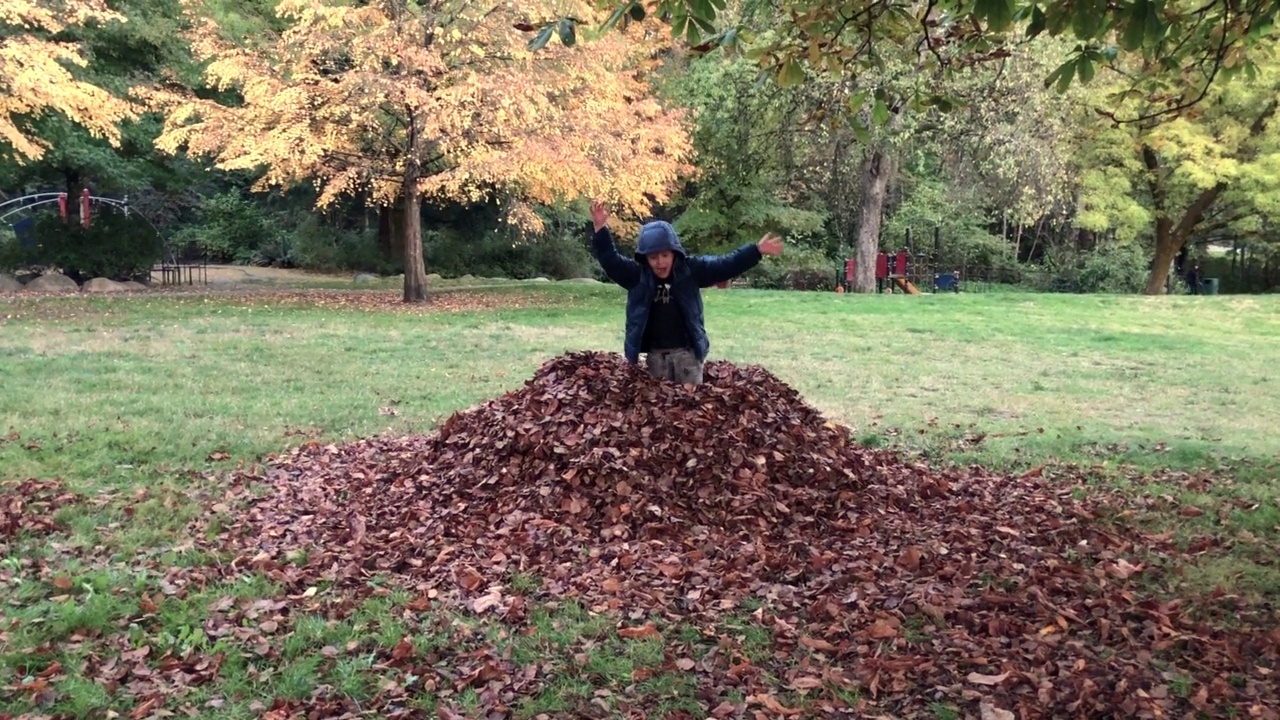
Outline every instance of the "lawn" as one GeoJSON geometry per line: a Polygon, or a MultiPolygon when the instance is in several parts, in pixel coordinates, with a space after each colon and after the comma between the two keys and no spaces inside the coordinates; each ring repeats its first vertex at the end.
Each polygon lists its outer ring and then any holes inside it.
{"type": "MultiPolygon", "coordinates": [[[[218,535],[227,474],[312,440],[340,444],[362,438],[427,433],[449,415],[519,387],[543,362],[573,350],[620,350],[623,294],[614,287],[549,283],[442,295],[428,308],[400,308],[393,292],[272,288],[242,293],[0,299],[0,479],[8,483],[1,558],[0,713],[61,717],[148,716],[155,710],[201,717],[286,717],[303,703],[328,714],[477,713],[495,706],[482,681],[497,661],[536,670],[537,681],[511,684],[500,704],[516,717],[599,716],[742,716],[789,707],[849,708],[870,697],[865,687],[796,685],[789,671],[810,661],[795,654],[780,662],[773,633],[748,606],[713,629],[742,656],[772,670],[751,685],[708,692],[669,649],[718,642],[704,627],[659,617],[660,634],[619,633],[619,618],[549,596],[538,577],[516,578],[534,604],[519,626],[457,610],[414,611],[414,595],[392,583],[355,598],[300,597],[251,569],[229,574],[208,539],[218,535]],[[428,683],[396,663],[408,655],[451,669],[428,683]],[[444,677],[481,677],[481,682],[444,683],[444,677]]],[[[1280,299],[1265,297],[1135,297],[998,294],[903,297],[729,290],[705,294],[713,357],[763,366],[868,447],[896,448],[935,465],[979,465],[1015,475],[1047,465],[1044,478],[1070,475],[1141,500],[1115,521],[1171,537],[1187,554],[1156,583],[1133,587],[1206,607],[1225,593],[1254,609],[1280,593],[1280,491],[1275,480],[1280,459],[1280,299]]],[[[929,706],[934,718],[977,711],[945,693],[929,706]]]]}

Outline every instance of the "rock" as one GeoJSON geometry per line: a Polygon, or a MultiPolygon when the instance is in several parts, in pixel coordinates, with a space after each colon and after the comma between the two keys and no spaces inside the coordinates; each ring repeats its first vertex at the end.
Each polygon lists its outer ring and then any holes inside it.
{"type": "Polygon", "coordinates": [[[48,292],[52,293],[63,292],[79,292],[79,286],[74,280],[60,273],[53,272],[41,276],[27,283],[26,289],[38,292],[48,292]]]}
{"type": "MultiPolygon", "coordinates": [[[[429,283],[435,283],[443,279],[441,275],[437,273],[430,273],[426,275],[426,281],[429,283]]],[[[400,278],[403,279],[403,275],[401,275],[400,278]]]]}
{"type": "Polygon", "coordinates": [[[123,284],[103,277],[98,277],[87,281],[81,288],[83,292],[90,293],[116,293],[128,290],[123,284]]]}
{"type": "Polygon", "coordinates": [[[15,278],[7,274],[0,273],[0,292],[15,292],[20,290],[24,287],[22,283],[15,278]]]}
{"type": "Polygon", "coordinates": [[[600,281],[593,278],[587,278],[571,278],[564,281],[565,282],[585,284],[602,284],[600,281]]]}
{"type": "Polygon", "coordinates": [[[358,283],[365,283],[378,282],[380,278],[374,275],[366,273],[358,273],[353,277],[353,282],[358,283]]]}
{"type": "Polygon", "coordinates": [[[475,276],[470,274],[466,274],[461,277],[457,280],[462,283],[475,282],[476,280],[475,276]]]}
{"type": "Polygon", "coordinates": [[[540,276],[528,279],[527,282],[538,283],[547,283],[551,281],[548,278],[540,276]]]}
{"type": "Polygon", "coordinates": [[[133,280],[120,283],[126,291],[139,291],[146,290],[149,288],[142,283],[133,280]]]}

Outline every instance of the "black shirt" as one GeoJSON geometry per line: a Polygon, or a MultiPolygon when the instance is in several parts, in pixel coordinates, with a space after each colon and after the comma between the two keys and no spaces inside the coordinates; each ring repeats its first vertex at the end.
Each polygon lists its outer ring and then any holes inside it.
{"type": "Polygon", "coordinates": [[[652,305],[650,309],[642,345],[641,351],[687,348],[691,347],[684,316],[679,306],[672,296],[670,280],[658,280],[652,305]]]}

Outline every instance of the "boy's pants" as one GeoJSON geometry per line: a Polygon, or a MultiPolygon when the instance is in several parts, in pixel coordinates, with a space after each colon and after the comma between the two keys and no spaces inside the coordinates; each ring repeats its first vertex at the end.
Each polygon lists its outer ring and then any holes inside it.
{"type": "Polygon", "coordinates": [[[692,350],[686,349],[650,350],[646,357],[646,364],[649,374],[658,379],[684,383],[700,384],[703,380],[703,363],[698,360],[692,350]]]}

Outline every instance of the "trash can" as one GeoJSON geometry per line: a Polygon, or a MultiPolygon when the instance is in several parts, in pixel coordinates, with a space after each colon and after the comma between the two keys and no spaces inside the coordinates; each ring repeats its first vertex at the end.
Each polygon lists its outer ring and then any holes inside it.
{"type": "Polygon", "coordinates": [[[1217,295],[1219,290],[1219,278],[1214,277],[1210,278],[1204,278],[1201,283],[1201,294],[1206,295],[1217,295]]]}

